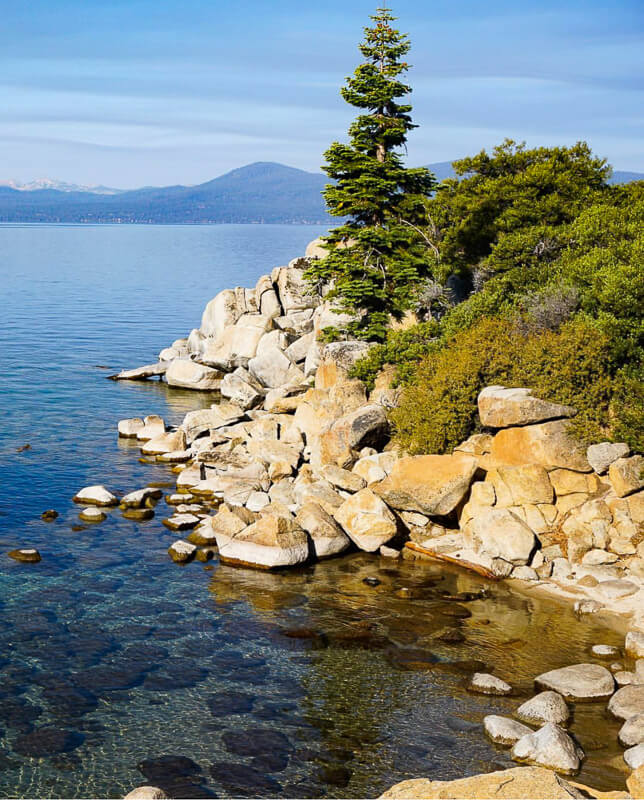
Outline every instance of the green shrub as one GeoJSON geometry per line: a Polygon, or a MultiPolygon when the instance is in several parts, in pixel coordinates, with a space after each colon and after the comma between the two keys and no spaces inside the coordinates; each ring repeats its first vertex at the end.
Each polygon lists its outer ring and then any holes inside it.
{"type": "Polygon", "coordinates": [[[631,408],[628,431],[615,425],[617,406],[629,397],[627,389],[619,390],[615,376],[618,369],[615,342],[600,323],[580,315],[563,324],[559,330],[531,330],[529,325],[515,317],[484,318],[468,329],[460,332],[444,347],[428,354],[418,365],[414,380],[405,387],[400,407],[391,413],[399,445],[412,453],[447,452],[477,430],[478,423],[476,402],[479,391],[487,385],[526,386],[545,399],[574,406],[580,411],[572,424],[577,434],[587,441],[610,438],[614,428],[634,446],[644,433],[644,421],[637,422],[636,403],[631,408]]]}

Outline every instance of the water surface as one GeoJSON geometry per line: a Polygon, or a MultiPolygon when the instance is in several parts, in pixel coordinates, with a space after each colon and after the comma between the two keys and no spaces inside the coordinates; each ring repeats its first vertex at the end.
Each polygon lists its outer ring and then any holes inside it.
{"type": "MultiPolygon", "coordinates": [[[[299,254],[322,229],[308,226],[24,226],[0,225],[0,350],[5,358],[0,404],[0,610],[0,797],[119,797],[140,783],[159,784],[176,796],[373,797],[398,780],[421,776],[446,779],[512,765],[506,752],[485,741],[480,721],[486,712],[511,712],[530,691],[532,678],[545,669],[589,659],[588,647],[597,642],[619,643],[616,635],[578,622],[566,606],[522,598],[472,575],[426,563],[392,562],[359,553],[279,575],[194,563],[184,568],[172,564],[165,551],[176,537],[161,525],[167,509],[161,502],[153,521],[128,522],[114,509],[102,525],[81,525],[70,497],[85,484],[102,483],[121,493],[155,482],[173,484],[169,467],[139,464],[136,445],[116,439],[116,423],[121,418],[157,412],[176,425],[187,411],[212,402],[207,395],[168,389],[161,383],[129,384],[106,381],[107,373],[153,360],[160,349],[198,325],[203,306],[220,288],[254,284],[261,274],[299,254]],[[479,668],[491,669],[517,687],[517,698],[494,699],[466,693],[467,675],[479,668]],[[1,554],[16,546],[37,546],[44,558],[39,565],[18,565],[1,554]],[[50,507],[61,514],[54,523],[43,523],[39,514],[50,507]]],[[[616,731],[601,705],[577,706],[573,728],[589,755],[580,778],[605,789],[624,787],[616,731]]]]}

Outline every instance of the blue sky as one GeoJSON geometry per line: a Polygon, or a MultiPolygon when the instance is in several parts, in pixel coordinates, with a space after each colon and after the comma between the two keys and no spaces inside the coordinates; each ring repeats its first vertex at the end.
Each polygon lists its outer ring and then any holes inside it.
{"type": "MultiPolygon", "coordinates": [[[[320,4],[284,0],[2,0],[0,34],[0,179],[27,180],[47,176],[80,183],[99,183],[120,187],[202,182],[235,167],[257,160],[278,161],[313,171],[320,168],[323,152],[332,140],[344,138],[354,111],[339,97],[338,88],[359,62],[357,44],[375,3],[358,0],[325,0],[320,4]]],[[[617,168],[644,171],[644,4],[639,0],[487,0],[396,0],[392,4],[400,28],[410,34],[414,117],[420,127],[409,139],[409,163],[420,164],[448,160],[491,147],[507,136],[535,145],[568,144],[582,138],[617,168]]]]}

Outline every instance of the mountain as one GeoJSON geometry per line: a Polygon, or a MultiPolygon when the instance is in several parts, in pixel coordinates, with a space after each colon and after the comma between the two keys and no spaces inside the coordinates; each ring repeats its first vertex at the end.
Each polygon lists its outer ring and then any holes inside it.
{"type": "Polygon", "coordinates": [[[175,186],[132,190],[113,195],[44,189],[27,192],[0,186],[0,222],[124,223],[329,223],[321,192],[328,180],[325,176],[270,162],[258,162],[232,171],[210,181],[196,186],[175,186]]]}
{"type": "MultiPolygon", "coordinates": [[[[273,162],[258,162],[234,170],[205,183],[195,186],[146,187],[142,189],[123,191],[97,187],[83,187],[51,181],[39,181],[21,186],[0,184],[0,222],[55,223],[150,223],[155,224],[244,223],[331,224],[332,218],[327,214],[321,193],[328,180],[322,173],[312,173],[273,162]]],[[[438,162],[428,166],[440,180],[453,176],[451,162],[438,162]]],[[[614,172],[612,183],[622,183],[644,178],[644,174],[631,172],[614,172]]]]}
{"type": "Polygon", "coordinates": [[[27,183],[22,183],[14,180],[0,181],[0,187],[6,187],[21,191],[36,191],[46,189],[50,189],[63,192],[79,192],[108,195],[119,194],[124,190],[98,185],[85,186],[46,178],[40,178],[27,183]]]}
{"type": "Polygon", "coordinates": [[[644,173],[625,171],[620,171],[614,170],[609,183],[614,184],[622,184],[644,180],[644,173]]]}

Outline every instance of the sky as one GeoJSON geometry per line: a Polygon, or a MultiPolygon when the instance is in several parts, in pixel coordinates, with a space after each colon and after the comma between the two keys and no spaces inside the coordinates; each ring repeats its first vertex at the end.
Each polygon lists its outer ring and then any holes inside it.
{"type": "MultiPolygon", "coordinates": [[[[72,182],[130,188],[146,185],[197,184],[253,161],[277,161],[314,172],[320,169],[325,148],[334,140],[343,140],[355,111],[339,96],[339,87],[361,60],[357,45],[376,3],[363,0],[235,0],[2,0],[0,34],[0,179],[26,181],[46,177],[72,182]]],[[[408,164],[415,165],[451,160],[493,147],[508,136],[531,146],[569,144],[582,139],[617,168],[644,172],[644,2],[633,0],[391,0],[398,27],[412,38],[408,81],[413,88],[414,121],[419,125],[408,142],[408,164]]]]}

